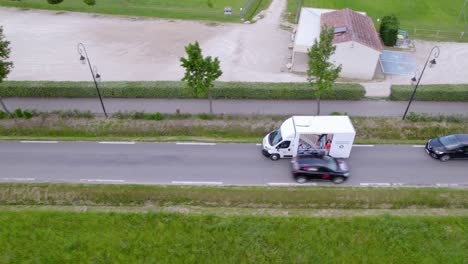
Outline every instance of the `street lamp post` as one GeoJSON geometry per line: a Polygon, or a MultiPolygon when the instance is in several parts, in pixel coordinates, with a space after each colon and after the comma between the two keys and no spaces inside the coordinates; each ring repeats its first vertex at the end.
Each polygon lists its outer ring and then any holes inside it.
{"type": "Polygon", "coordinates": [[[98,87],[98,81],[102,80],[100,75],[97,71],[97,67],[92,68],[86,49],[83,43],[79,43],[77,47],[78,52],[80,56],[80,60],[82,64],[85,64],[87,60],[90,71],[91,72],[97,93],[100,100],[101,105],[106,118],[108,117],[103,101],[100,91],[98,87]]]}
{"type": "Polygon", "coordinates": [[[404,114],[402,120],[405,120],[406,115],[413,100],[417,89],[419,85],[426,68],[426,67],[429,62],[429,67],[432,68],[435,64],[436,66],[436,57],[437,59],[440,53],[440,50],[438,46],[434,46],[431,50],[428,56],[421,73],[418,77],[414,76],[411,80],[413,82],[417,81],[415,87],[411,96],[404,114]],[[430,60],[432,54],[433,56],[432,60],[430,60]]]}

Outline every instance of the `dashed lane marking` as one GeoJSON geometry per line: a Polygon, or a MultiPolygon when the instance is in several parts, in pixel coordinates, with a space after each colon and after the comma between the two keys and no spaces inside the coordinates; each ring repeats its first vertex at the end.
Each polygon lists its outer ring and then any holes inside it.
{"type": "Polygon", "coordinates": [[[359,144],[355,145],[352,146],[356,147],[373,147],[376,145],[364,145],[359,144]]]}
{"type": "Polygon", "coordinates": [[[317,186],[317,183],[306,183],[302,184],[296,183],[267,183],[268,186],[317,186]]]}
{"type": "Polygon", "coordinates": [[[222,182],[218,182],[200,181],[172,181],[172,184],[183,185],[221,185],[224,183],[222,182]]]}
{"type": "Polygon", "coordinates": [[[424,145],[412,145],[412,147],[417,148],[423,148],[426,146],[424,145]]]}
{"type": "Polygon", "coordinates": [[[131,145],[135,144],[135,142],[119,141],[102,141],[97,143],[102,144],[110,144],[125,145],[131,145]]]}
{"type": "Polygon", "coordinates": [[[203,145],[212,146],[217,144],[215,143],[199,142],[198,142],[176,142],[176,145],[203,145]]]}
{"type": "Polygon", "coordinates": [[[125,180],[121,180],[109,179],[80,179],[80,182],[110,182],[108,183],[116,182],[121,183],[125,182],[125,180]]]}
{"type": "Polygon", "coordinates": [[[35,181],[35,178],[0,178],[0,180],[11,181],[35,181]]]}
{"type": "Polygon", "coordinates": [[[20,141],[20,143],[34,143],[49,144],[55,144],[59,142],[57,141],[20,141]]]}

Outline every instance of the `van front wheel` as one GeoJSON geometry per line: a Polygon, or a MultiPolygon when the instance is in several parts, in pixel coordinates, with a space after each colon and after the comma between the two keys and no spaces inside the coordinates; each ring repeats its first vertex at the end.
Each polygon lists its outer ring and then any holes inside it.
{"type": "Polygon", "coordinates": [[[271,160],[275,161],[279,159],[280,158],[279,154],[272,154],[270,157],[271,160]]]}

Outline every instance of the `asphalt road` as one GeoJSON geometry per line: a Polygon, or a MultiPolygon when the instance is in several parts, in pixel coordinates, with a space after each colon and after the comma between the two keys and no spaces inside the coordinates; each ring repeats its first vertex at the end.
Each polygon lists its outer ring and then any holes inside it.
{"type": "MultiPolygon", "coordinates": [[[[255,144],[173,143],[93,142],[51,142],[0,142],[0,182],[53,182],[86,183],[139,184],[243,185],[290,185],[294,183],[289,170],[289,160],[271,161],[260,154],[261,147],[255,144]]],[[[351,178],[343,185],[364,186],[422,186],[457,187],[468,188],[468,160],[453,160],[443,163],[429,157],[421,146],[403,145],[359,145],[354,147],[349,161],[351,168],[351,178]]],[[[309,184],[334,185],[327,182],[309,184]]]]}
{"type": "MultiPolygon", "coordinates": [[[[310,115],[316,113],[316,100],[213,100],[213,109],[215,113],[246,114],[267,114],[290,115],[294,114],[301,115],[310,115]]],[[[107,112],[112,113],[123,111],[141,111],[150,112],[173,113],[178,109],[183,113],[209,113],[209,105],[208,100],[200,99],[131,99],[103,98],[107,112]]],[[[353,116],[402,116],[407,106],[407,102],[376,100],[363,100],[359,101],[321,101],[321,114],[328,114],[332,112],[348,113],[353,116]]],[[[4,98],[5,102],[10,109],[20,108],[25,109],[35,109],[45,111],[75,109],[97,113],[103,113],[98,98],[78,98],[74,99],[60,98],[4,98]]],[[[462,102],[427,102],[413,101],[410,110],[418,113],[437,114],[468,114],[468,103],[462,102]]]]}

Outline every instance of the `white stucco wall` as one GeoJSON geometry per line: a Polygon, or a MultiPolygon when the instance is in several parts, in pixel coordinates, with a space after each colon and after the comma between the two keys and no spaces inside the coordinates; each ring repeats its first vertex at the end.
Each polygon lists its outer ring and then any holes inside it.
{"type": "Polygon", "coordinates": [[[369,80],[373,79],[376,68],[379,60],[380,52],[354,41],[348,41],[350,42],[341,43],[337,44],[335,54],[329,59],[336,65],[342,64],[342,70],[340,74],[340,77],[356,79],[369,80]]]}

